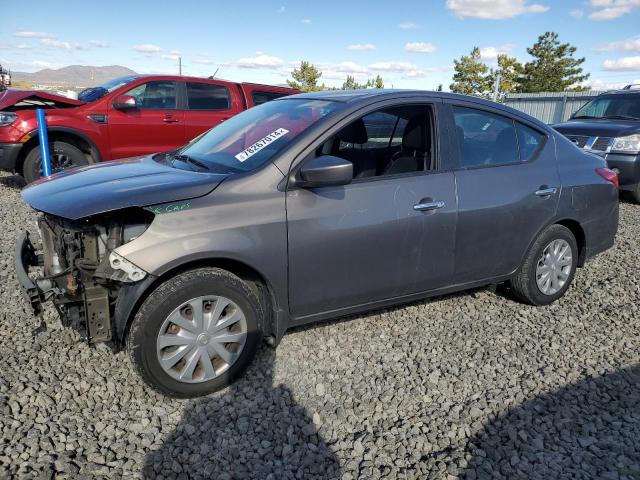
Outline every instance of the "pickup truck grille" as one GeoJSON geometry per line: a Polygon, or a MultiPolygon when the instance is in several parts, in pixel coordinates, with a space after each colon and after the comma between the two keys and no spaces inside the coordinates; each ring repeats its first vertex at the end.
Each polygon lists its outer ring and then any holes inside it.
{"type": "Polygon", "coordinates": [[[571,135],[565,135],[569,140],[580,148],[587,150],[592,150],[604,152],[608,151],[609,148],[612,143],[613,139],[612,137],[599,137],[593,136],[571,135]]]}

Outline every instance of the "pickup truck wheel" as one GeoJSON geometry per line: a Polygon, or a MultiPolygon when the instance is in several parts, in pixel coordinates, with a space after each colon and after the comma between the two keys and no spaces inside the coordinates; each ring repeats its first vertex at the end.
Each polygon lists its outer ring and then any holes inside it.
{"type": "Polygon", "coordinates": [[[258,327],[258,319],[263,314],[261,304],[253,289],[241,279],[227,271],[215,268],[201,268],[182,273],[166,281],[156,288],[142,304],[132,323],[127,342],[128,351],[135,367],[146,383],[161,393],[175,398],[189,398],[207,394],[221,389],[233,382],[250,364],[255,355],[262,336],[258,327]]]}
{"type": "MultiPolygon", "coordinates": [[[[66,142],[56,141],[50,143],[51,167],[52,173],[56,173],[67,168],[78,166],[88,165],[89,163],[84,153],[79,149],[73,145],[66,142]]],[[[37,180],[43,176],[43,171],[41,161],[40,149],[37,145],[29,151],[25,158],[23,166],[23,175],[27,183],[31,183],[37,180]]]]}
{"type": "Polygon", "coordinates": [[[579,254],[576,239],[569,229],[561,225],[552,225],[541,234],[530,249],[524,262],[509,283],[513,292],[517,298],[532,305],[549,305],[564,295],[573,280],[577,267],[579,254]]]}

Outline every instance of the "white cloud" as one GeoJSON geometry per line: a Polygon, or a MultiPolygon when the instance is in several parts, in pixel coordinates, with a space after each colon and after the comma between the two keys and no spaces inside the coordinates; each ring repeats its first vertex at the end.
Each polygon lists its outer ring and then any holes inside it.
{"type": "Polygon", "coordinates": [[[582,85],[592,90],[597,90],[601,91],[604,90],[613,90],[625,88],[624,87],[629,84],[640,84],[640,79],[635,80],[626,82],[610,82],[605,80],[599,79],[594,79],[582,83],[582,85]]]}
{"type": "Polygon", "coordinates": [[[577,19],[581,19],[584,15],[584,10],[580,9],[574,9],[569,12],[570,15],[577,19]]]}
{"type": "Polygon", "coordinates": [[[336,72],[352,74],[370,74],[369,70],[365,67],[354,62],[348,61],[335,64],[329,64],[328,68],[336,72]]]}
{"type": "Polygon", "coordinates": [[[32,47],[33,46],[27,44],[21,43],[15,44],[1,43],[0,45],[0,49],[31,49],[32,47]]]}
{"type": "Polygon", "coordinates": [[[273,69],[280,67],[285,63],[281,58],[264,54],[257,54],[252,57],[244,57],[235,62],[234,61],[234,65],[240,68],[258,69],[262,68],[273,69]]]}
{"type": "Polygon", "coordinates": [[[386,71],[391,72],[404,73],[418,70],[417,66],[411,63],[398,61],[400,62],[390,61],[392,62],[377,62],[369,65],[369,68],[373,70],[386,71]]]}
{"type": "Polygon", "coordinates": [[[480,55],[482,60],[487,61],[493,61],[497,60],[498,55],[504,54],[508,54],[513,49],[513,45],[507,44],[500,47],[495,47],[491,46],[485,47],[480,49],[480,55]]]}
{"type": "Polygon", "coordinates": [[[39,61],[37,60],[32,62],[33,67],[43,68],[54,69],[58,68],[58,66],[45,61],[39,61]]]}
{"type": "Polygon", "coordinates": [[[406,72],[405,76],[409,78],[422,78],[426,76],[426,72],[422,70],[417,69],[415,70],[411,70],[407,72],[406,72]]]}
{"type": "Polygon", "coordinates": [[[95,40],[91,40],[90,39],[89,44],[91,47],[100,48],[104,48],[108,47],[108,43],[104,41],[95,40]]]}
{"type": "Polygon", "coordinates": [[[14,33],[15,36],[25,38],[55,38],[55,36],[45,32],[29,31],[18,31],[14,33]]]}
{"type": "Polygon", "coordinates": [[[400,23],[398,26],[399,28],[407,30],[416,29],[420,27],[416,24],[411,22],[403,22],[405,23],[400,23]]]}
{"type": "Polygon", "coordinates": [[[609,59],[604,61],[602,67],[604,70],[615,71],[640,71],[640,56],[634,56],[630,57],[625,57],[613,60],[609,59]]]}
{"type": "Polygon", "coordinates": [[[79,49],[77,50],[84,48],[78,43],[72,43],[58,40],[50,38],[40,38],[40,44],[48,47],[66,50],[79,49]]]}
{"type": "Polygon", "coordinates": [[[619,51],[640,52],[640,36],[621,41],[615,41],[599,45],[594,50],[602,52],[607,51],[619,51]]]}
{"type": "Polygon", "coordinates": [[[373,50],[377,47],[375,45],[370,43],[365,43],[367,44],[351,44],[347,46],[348,51],[349,50],[356,51],[368,51],[373,50]]]}
{"type": "Polygon", "coordinates": [[[534,3],[530,4],[527,0],[446,0],[446,7],[452,10],[459,16],[463,18],[467,17],[485,19],[501,19],[510,18],[527,13],[543,13],[550,9],[548,6],[534,3]]]}
{"type": "Polygon", "coordinates": [[[156,54],[162,51],[162,50],[159,46],[151,44],[140,44],[142,45],[137,45],[133,47],[134,50],[149,56],[149,55],[156,54]]]}
{"type": "Polygon", "coordinates": [[[410,42],[405,44],[404,50],[408,52],[417,53],[432,53],[436,51],[436,47],[432,43],[428,42],[410,42]]]}
{"type": "Polygon", "coordinates": [[[589,19],[598,20],[610,20],[615,19],[630,13],[635,9],[640,7],[640,0],[591,0],[591,6],[596,10],[589,15],[589,19]]]}
{"type": "Polygon", "coordinates": [[[302,19],[301,22],[303,24],[308,25],[312,24],[312,21],[310,19],[306,18],[304,19],[302,19]]]}
{"type": "Polygon", "coordinates": [[[166,54],[161,55],[161,58],[169,60],[178,60],[178,59],[180,56],[180,52],[176,50],[173,50],[166,54]]]}

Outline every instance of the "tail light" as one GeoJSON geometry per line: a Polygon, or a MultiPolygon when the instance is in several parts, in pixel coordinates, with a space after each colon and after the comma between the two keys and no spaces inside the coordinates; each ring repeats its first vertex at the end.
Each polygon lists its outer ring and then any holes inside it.
{"type": "Polygon", "coordinates": [[[612,170],[608,168],[597,168],[596,173],[601,177],[607,181],[613,184],[617,191],[619,188],[619,179],[617,173],[612,170]]]}

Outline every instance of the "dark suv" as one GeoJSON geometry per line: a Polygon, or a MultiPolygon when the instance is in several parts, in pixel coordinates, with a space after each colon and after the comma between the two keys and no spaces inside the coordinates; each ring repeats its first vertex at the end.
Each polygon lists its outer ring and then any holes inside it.
{"type": "Polygon", "coordinates": [[[634,85],[630,85],[621,90],[603,93],[579,109],[567,122],[552,126],[568,138],[579,147],[605,158],[609,167],[619,174],[620,190],[629,192],[636,203],[640,203],[640,90],[634,85]]]}

